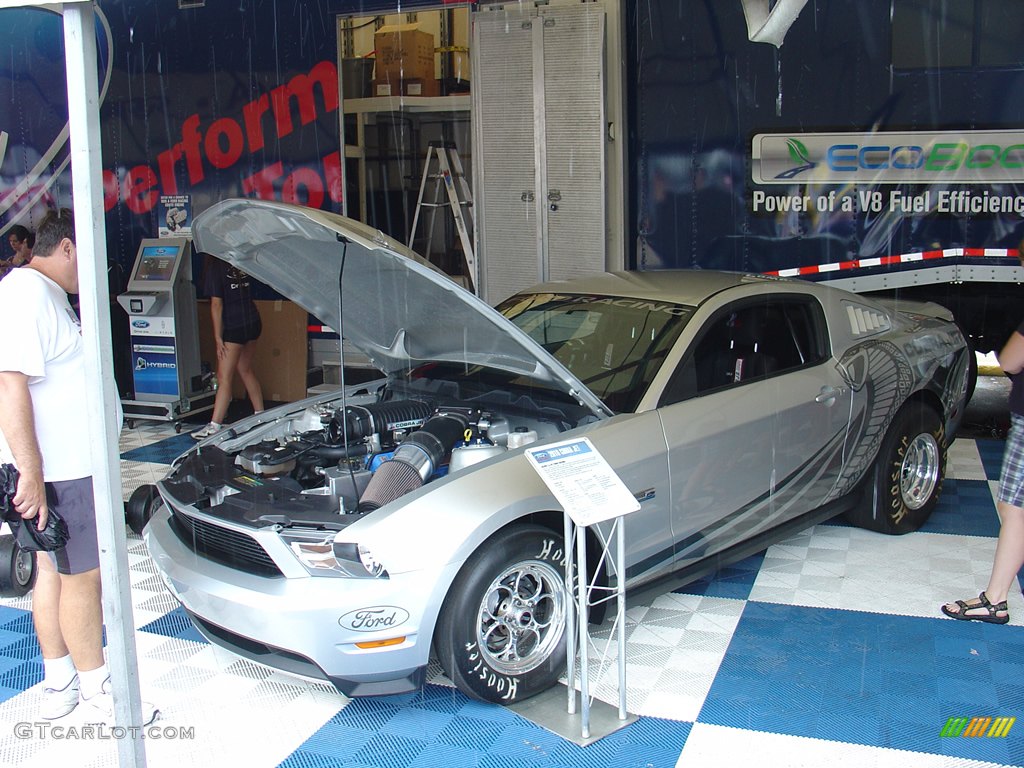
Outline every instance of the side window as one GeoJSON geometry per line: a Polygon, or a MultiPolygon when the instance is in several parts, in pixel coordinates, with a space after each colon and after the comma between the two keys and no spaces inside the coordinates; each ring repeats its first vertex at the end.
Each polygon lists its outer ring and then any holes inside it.
{"type": "Polygon", "coordinates": [[[788,297],[779,301],[769,309],[770,322],[776,330],[773,335],[774,341],[767,343],[776,354],[779,362],[779,370],[788,370],[821,363],[827,359],[830,353],[824,314],[820,305],[812,299],[788,297]]]}
{"type": "Polygon", "coordinates": [[[666,405],[726,388],[764,379],[789,371],[822,363],[828,356],[827,331],[823,312],[819,304],[810,297],[775,294],[739,302],[724,309],[711,318],[679,365],[662,396],[661,405],[666,405]]]}

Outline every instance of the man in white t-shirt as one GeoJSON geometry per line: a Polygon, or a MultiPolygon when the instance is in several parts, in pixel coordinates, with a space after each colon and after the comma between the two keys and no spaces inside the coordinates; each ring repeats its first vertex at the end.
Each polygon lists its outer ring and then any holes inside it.
{"type": "MultiPolygon", "coordinates": [[[[78,293],[77,251],[72,213],[66,209],[47,213],[38,226],[33,261],[0,280],[0,327],[19,329],[0,338],[0,457],[17,465],[20,477],[13,503],[21,517],[43,528],[50,509],[57,509],[68,525],[70,536],[66,547],[54,553],[38,553],[33,599],[33,620],[45,665],[40,717],[50,720],[65,716],[83,702],[92,720],[113,722],[113,702],[108,670],[103,656],[101,585],[87,418],[82,396],[85,385],[84,354],[80,323],[66,296],[78,293]]],[[[154,720],[155,710],[143,705],[143,726],[154,720]]]]}

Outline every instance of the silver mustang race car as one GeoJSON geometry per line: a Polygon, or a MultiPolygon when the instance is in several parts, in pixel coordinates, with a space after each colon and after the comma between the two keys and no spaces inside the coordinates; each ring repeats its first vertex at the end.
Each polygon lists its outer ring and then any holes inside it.
{"type": "MultiPolygon", "coordinates": [[[[642,504],[627,526],[625,574],[592,565],[597,584],[635,586],[695,578],[834,515],[885,534],[915,531],[929,516],[941,491],[947,450],[968,398],[969,349],[949,313],[936,305],[882,303],[817,284],[742,274],[698,271],[607,274],[538,286],[491,307],[379,231],[330,213],[258,200],[228,200],[215,205],[193,221],[196,247],[226,260],[293,299],[369,357],[382,379],[288,405],[241,421],[180,456],[159,488],[144,535],[155,565],[198,629],[212,642],[272,667],[330,681],[349,696],[402,693],[421,686],[432,651],[453,682],[470,697],[512,703],[549,688],[565,669],[565,615],[574,603],[564,584],[563,512],[524,450],[585,436],[642,504]]],[[[585,529],[595,552],[609,530],[600,524],[585,529]]]]}

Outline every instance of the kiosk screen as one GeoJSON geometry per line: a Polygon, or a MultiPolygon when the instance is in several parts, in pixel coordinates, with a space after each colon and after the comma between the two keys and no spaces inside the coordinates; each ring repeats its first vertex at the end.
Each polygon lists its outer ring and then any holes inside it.
{"type": "Polygon", "coordinates": [[[154,245],[143,247],[139,256],[133,280],[152,282],[168,282],[172,280],[177,259],[181,249],[176,246],[164,246],[154,245]]]}

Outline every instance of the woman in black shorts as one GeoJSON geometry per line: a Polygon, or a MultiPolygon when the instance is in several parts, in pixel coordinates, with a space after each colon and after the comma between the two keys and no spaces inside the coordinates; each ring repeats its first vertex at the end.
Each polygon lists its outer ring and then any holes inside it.
{"type": "Polygon", "coordinates": [[[217,351],[217,374],[219,386],[216,396],[211,423],[191,435],[197,439],[203,439],[217,432],[222,428],[232,396],[234,373],[238,371],[255,412],[261,412],[264,406],[261,386],[252,369],[252,361],[262,328],[259,312],[251,296],[251,278],[238,268],[207,254],[204,267],[206,291],[211,301],[211,315],[217,351]]]}

